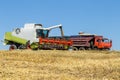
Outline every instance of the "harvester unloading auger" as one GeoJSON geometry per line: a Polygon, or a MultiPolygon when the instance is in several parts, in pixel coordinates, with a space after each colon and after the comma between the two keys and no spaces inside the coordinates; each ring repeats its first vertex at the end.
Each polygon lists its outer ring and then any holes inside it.
{"type": "Polygon", "coordinates": [[[6,45],[10,45],[10,50],[19,49],[31,49],[36,50],[38,49],[51,50],[55,49],[60,50],[66,50],[70,49],[77,50],[92,50],[90,49],[95,50],[93,49],[106,50],[106,49],[109,50],[112,46],[112,40],[107,39],[102,36],[91,34],[81,33],[78,35],[64,36],[64,34],[61,23],[60,25],[53,26],[48,28],[44,28],[43,29],[42,24],[25,24],[23,28],[17,28],[15,29],[11,32],[6,32],[4,38],[4,42],[6,45]],[[61,36],[54,36],[50,37],[49,34],[52,29],[56,29],[54,28],[59,28],[61,32],[61,36]]]}

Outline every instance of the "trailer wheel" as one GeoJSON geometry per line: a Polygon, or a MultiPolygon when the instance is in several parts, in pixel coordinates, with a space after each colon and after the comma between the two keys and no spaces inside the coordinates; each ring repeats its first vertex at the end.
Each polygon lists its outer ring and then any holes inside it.
{"type": "Polygon", "coordinates": [[[85,50],[85,48],[84,47],[80,47],[79,50],[85,50]]]}
{"type": "Polygon", "coordinates": [[[72,50],[77,51],[78,51],[78,48],[76,47],[72,47],[72,50]]]}
{"type": "Polygon", "coordinates": [[[89,48],[86,48],[86,50],[91,50],[90,46],[89,48]]]}
{"type": "Polygon", "coordinates": [[[96,47],[94,47],[93,50],[101,50],[96,47]]]}
{"type": "Polygon", "coordinates": [[[17,49],[16,45],[10,45],[9,50],[13,50],[17,49]]]}
{"type": "Polygon", "coordinates": [[[108,50],[110,50],[110,48],[105,49],[108,50]]]}
{"type": "Polygon", "coordinates": [[[108,48],[104,48],[106,49],[101,49],[107,51],[111,49],[108,48]]]}

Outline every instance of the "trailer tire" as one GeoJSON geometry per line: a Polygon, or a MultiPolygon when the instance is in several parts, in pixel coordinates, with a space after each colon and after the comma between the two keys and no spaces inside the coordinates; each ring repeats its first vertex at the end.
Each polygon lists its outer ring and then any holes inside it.
{"type": "Polygon", "coordinates": [[[101,50],[99,48],[95,47],[94,46],[93,50],[101,50]]]}
{"type": "Polygon", "coordinates": [[[77,51],[78,51],[78,48],[76,47],[72,47],[72,50],[77,51]]]}
{"type": "Polygon", "coordinates": [[[80,47],[79,50],[85,50],[85,48],[84,47],[80,47]]]}
{"type": "Polygon", "coordinates": [[[87,50],[93,50],[91,48],[87,48],[87,50]]]}

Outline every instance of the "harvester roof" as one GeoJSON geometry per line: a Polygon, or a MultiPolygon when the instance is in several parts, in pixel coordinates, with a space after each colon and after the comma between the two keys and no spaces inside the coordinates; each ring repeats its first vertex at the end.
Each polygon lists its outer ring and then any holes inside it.
{"type": "Polygon", "coordinates": [[[36,24],[32,23],[28,23],[24,25],[24,28],[27,29],[38,28],[42,28],[42,24],[36,24]]]}

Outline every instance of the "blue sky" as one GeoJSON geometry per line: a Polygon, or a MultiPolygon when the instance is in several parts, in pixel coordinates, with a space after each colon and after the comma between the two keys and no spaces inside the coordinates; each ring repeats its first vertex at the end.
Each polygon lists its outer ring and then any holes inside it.
{"type": "MultiPolygon", "coordinates": [[[[3,40],[4,33],[8,31],[12,31],[12,29],[17,27],[21,27],[26,23],[39,23],[43,24],[44,27],[47,27],[58,24],[62,24],[63,26],[64,31],[65,35],[76,35],[81,31],[88,33],[102,35],[113,40],[113,45],[112,49],[115,50],[120,50],[120,36],[119,38],[120,30],[120,0],[0,0],[0,40],[3,40]]],[[[3,46],[2,42],[0,42],[0,50],[7,49],[8,49],[8,46],[3,46]]],[[[55,33],[56,35],[58,31],[54,31],[55,33]]]]}

